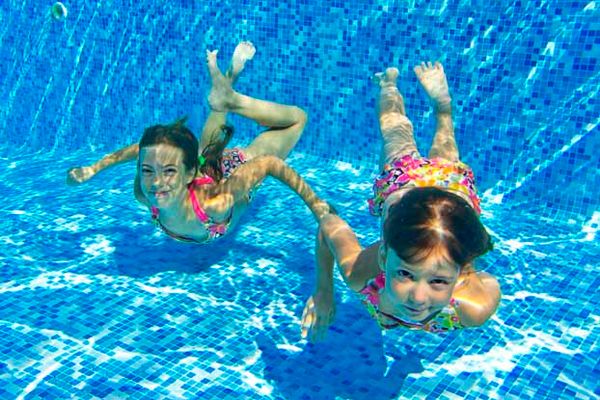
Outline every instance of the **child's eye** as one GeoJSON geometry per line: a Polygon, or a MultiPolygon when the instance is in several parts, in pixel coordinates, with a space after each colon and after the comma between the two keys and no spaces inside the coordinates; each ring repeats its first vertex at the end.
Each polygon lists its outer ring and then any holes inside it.
{"type": "Polygon", "coordinates": [[[152,174],[152,170],[149,168],[142,168],[142,173],[145,175],[152,174]]]}
{"type": "Polygon", "coordinates": [[[412,276],[410,272],[405,270],[398,270],[397,272],[397,276],[400,278],[410,278],[412,276]]]}
{"type": "Polygon", "coordinates": [[[177,172],[177,170],[173,168],[169,168],[165,170],[164,171],[165,175],[170,176],[172,176],[176,174],[177,172]]]}
{"type": "Polygon", "coordinates": [[[431,281],[431,284],[437,286],[444,286],[449,285],[449,282],[443,279],[435,279],[431,281]]]}

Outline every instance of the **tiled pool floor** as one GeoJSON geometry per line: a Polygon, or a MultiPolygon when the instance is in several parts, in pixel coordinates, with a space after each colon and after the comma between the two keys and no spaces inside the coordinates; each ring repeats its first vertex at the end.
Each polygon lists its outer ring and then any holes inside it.
{"type": "MultiPolygon", "coordinates": [[[[495,237],[496,247],[479,265],[499,278],[504,295],[498,313],[485,327],[439,336],[416,332],[380,332],[350,292],[337,283],[338,314],[325,342],[312,345],[299,339],[299,319],[313,282],[313,244],[316,225],[301,201],[276,181],[267,181],[260,189],[242,227],[232,236],[207,247],[175,243],[155,230],[145,209],[135,203],[132,193],[133,166],[122,166],[77,188],[64,186],[64,171],[77,160],[89,160],[83,153],[66,156],[39,153],[33,158],[23,155],[0,159],[0,187],[5,195],[1,209],[0,270],[0,398],[172,398],[377,399],[398,398],[487,399],[594,398],[600,396],[599,297],[600,278],[596,237],[598,219],[582,225],[543,217],[528,210],[513,210],[483,201],[483,219],[495,237]]],[[[366,245],[377,239],[377,221],[368,215],[365,202],[374,170],[316,159],[296,153],[290,161],[322,196],[332,200],[366,245]]]]}

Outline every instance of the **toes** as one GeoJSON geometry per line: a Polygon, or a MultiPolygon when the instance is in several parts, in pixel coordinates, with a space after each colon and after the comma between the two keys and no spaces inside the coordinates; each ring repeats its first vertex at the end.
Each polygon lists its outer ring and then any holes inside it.
{"type": "Polygon", "coordinates": [[[207,61],[209,67],[213,67],[217,65],[217,58],[218,50],[214,50],[212,51],[208,50],[206,51],[207,61]]]}
{"type": "Polygon", "coordinates": [[[213,50],[215,51],[207,52],[207,63],[211,77],[214,79],[219,78],[222,74],[218,66],[217,60],[217,56],[218,50],[213,50]]]}
{"type": "Polygon", "coordinates": [[[394,81],[397,79],[399,72],[397,68],[391,67],[386,69],[386,79],[389,81],[394,81]]]}
{"type": "Polygon", "coordinates": [[[256,53],[256,49],[254,45],[249,41],[243,41],[245,42],[241,42],[244,53],[245,58],[250,59],[252,59],[255,53],[256,53]]]}
{"type": "Polygon", "coordinates": [[[206,50],[206,54],[207,60],[209,63],[216,59],[216,55],[218,51],[219,50],[206,50]]]}
{"type": "Polygon", "coordinates": [[[414,69],[416,74],[420,76],[424,74],[426,70],[426,66],[424,62],[422,62],[416,66],[415,67],[414,69]]]}
{"type": "Polygon", "coordinates": [[[414,72],[419,76],[420,76],[428,72],[428,71],[432,71],[436,70],[443,71],[443,67],[441,63],[437,60],[434,64],[430,61],[426,62],[422,62],[418,65],[413,68],[414,72]]]}

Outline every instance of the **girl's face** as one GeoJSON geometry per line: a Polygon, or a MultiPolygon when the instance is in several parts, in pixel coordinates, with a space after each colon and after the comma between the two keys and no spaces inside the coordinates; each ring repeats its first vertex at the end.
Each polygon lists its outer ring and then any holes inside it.
{"type": "Polygon", "coordinates": [[[399,257],[393,249],[382,246],[380,253],[380,266],[384,267],[386,282],[381,298],[381,307],[389,313],[402,318],[417,321],[421,321],[448,305],[459,274],[459,268],[455,264],[448,262],[445,258],[433,255],[423,262],[415,265],[406,263],[399,257]]]}
{"type": "Polygon", "coordinates": [[[183,162],[183,151],[176,147],[165,144],[160,144],[141,148],[139,155],[139,170],[140,184],[142,192],[151,204],[159,208],[168,208],[172,206],[180,206],[187,193],[187,185],[191,182],[194,177],[193,171],[187,171],[183,162]]]}

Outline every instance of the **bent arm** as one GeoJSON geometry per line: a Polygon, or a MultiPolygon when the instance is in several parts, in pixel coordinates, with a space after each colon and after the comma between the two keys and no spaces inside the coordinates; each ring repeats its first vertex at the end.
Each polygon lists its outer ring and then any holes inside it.
{"type": "Polygon", "coordinates": [[[316,285],[312,296],[307,300],[302,317],[302,337],[315,341],[323,337],[332,321],[335,313],[334,294],[334,265],[337,261],[340,272],[347,286],[355,291],[361,290],[366,282],[365,275],[366,270],[365,255],[370,251],[363,251],[354,233],[348,224],[338,216],[333,214],[326,214],[319,220],[319,230],[317,234],[315,251],[316,257],[316,285]]]}
{"type": "Polygon", "coordinates": [[[271,176],[285,184],[298,194],[313,213],[317,220],[324,214],[329,211],[329,207],[327,203],[319,198],[313,190],[299,174],[278,157],[269,155],[262,155],[254,158],[237,168],[232,176],[222,182],[217,186],[215,196],[205,204],[208,211],[212,207],[218,213],[223,211],[223,207],[230,207],[234,204],[248,195],[249,191],[258,185],[266,176],[271,176]]]}
{"type": "Polygon", "coordinates": [[[80,184],[90,179],[98,173],[103,170],[116,165],[136,159],[138,157],[139,147],[137,143],[135,143],[105,156],[96,162],[89,166],[79,167],[70,169],[67,174],[67,184],[80,184]]]}
{"type": "Polygon", "coordinates": [[[133,160],[137,158],[139,153],[139,147],[138,143],[135,143],[110,154],[106,155],[92,166],[96,169],[96,173],[109,167],[115,166],[119,164],[133,160]]]}
{"type": "Polygon", "coordinates": [[[347,286],[354,291],[358,292],[363,289],[368,280],[376,276],[379,271],[377,259],[380,246],[380,242],[375,243],[364,249],[360,244],[355,233],[346,221],[334,214],[328,214],[322,217],[319,230],[317,254],[317,286],[328,287],[332,275],[333,261],[337,262],[339,271],[347,286]],[[318,262],[320,257],[323,262],[318,262]]]}

